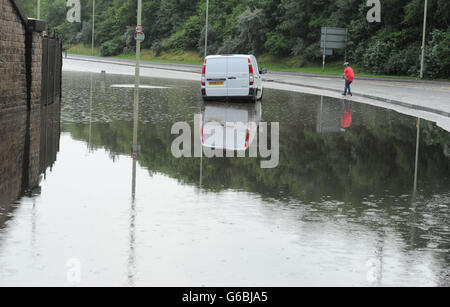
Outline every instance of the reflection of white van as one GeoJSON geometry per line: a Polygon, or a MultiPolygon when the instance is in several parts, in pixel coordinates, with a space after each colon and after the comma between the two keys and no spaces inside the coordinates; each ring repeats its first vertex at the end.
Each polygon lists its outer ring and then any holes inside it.
{"type": "Polygon", "coordinates": [[[250,147],[254,140],[257,133],[258,126],[262,116],[262,110],[261,101],[254,104],[235,104],[217,103],[205,103],[202,112],[202,121],[201,140],[204,147],[221,150],[238,151],[245,151],[250,147]]]}
{"type": "Polygon", "coordinates": [[[255,56],[251,55],[218,55],[206,57],[202,70],[201,85],[202,83],[202,95],[204,100],[229,99],[243,99],[258,100],[262,99],[263,91],[262,75],[268,71],[264,68],[260,70],[255,56]]]}

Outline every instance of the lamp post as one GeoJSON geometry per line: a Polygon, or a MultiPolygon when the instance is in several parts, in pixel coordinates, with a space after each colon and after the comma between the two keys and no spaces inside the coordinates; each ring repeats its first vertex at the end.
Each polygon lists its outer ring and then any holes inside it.
{"type": "Polygon", "coordinates": [[[37,18],[39,21],[40,17],[40,0],[37,0],[37,18]]]}
{"type": "Polygon", "coordinates": [[[92,56],[94,56],[94,50],[95,34],[95,0],[93,0],[93,4],[92,19],[92,56]]]}
{"type": "MultiPolygon", "coordinates": [[[[136,44],[136,56],[135,79],[134,102],[134,122],[133,127],[134,125],[133,134],[133,151],[137,151],[138,145],[138,125],[139,103],[139,98],[140,76],[140,60],[141,38],[141,31],[137,31],[136,44]]],[[[138,26],[140,26],[142,22],[142,0],[138,0],[137,23],[138,26]]]]}
{"type": "Polygon", "coordinates": [[[207,0],[206,5],[206,21],[205,38],[205,59],[207,55],[208,38],[208,26],[209,4],[209,0],[207,0]]]}
{"type": "Polygon", "coordinates": [[[424,78],[423,77],[424,69],[424,63],[425,47],[426,29],[427,11],[427,4],[428,0],[425,0],[424,10],[424,14],[423,31],[423,39],[421,49],[422,49],[421,64],[420,75],[420,79],[424,78]]]}

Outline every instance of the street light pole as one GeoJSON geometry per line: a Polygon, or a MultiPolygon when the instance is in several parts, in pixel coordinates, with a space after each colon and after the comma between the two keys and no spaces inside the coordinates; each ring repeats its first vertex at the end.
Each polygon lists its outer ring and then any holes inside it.
{"type": "Polygon", "coordinates": [[[426,30],[427,12],[427,0],[425,0],[424,10],[424,14],[423,31],[423,39],[421,48],[422,50],[421,62],[420,79],[424,78],[423,77],[424,71],[424,64],[425,46],[426,30]]]}
{"type": "MultiPolygon", "coordinates": [[[[136,39],[136,56],[135,79],[134,103],[134,113],[133,146],[133,151],[137,151],[138,143],[138,125],[139,103],[139,98],[140,76],[140,60],[141,38],[141,32],[138,32],[136,39]]],[[[142,0],[138,0],[137,23],[138,26],[140,26],[142,22],[142,0]]]]}
{"type": "Polygon", "coordinates": [[[206,9],[206,21],[205,38],[205,59],[207,55],[208,38],[208,26],[209,4],[209,0],[207,0],[206,9]]]}
{"type": "Polygon", "coordinates": [[[40,17],[40,0],[37,0],[37,18],[39,21],[40,17]]]}
{"type": "Polygon", "coordinates": [[[92,56],[94,56],[94,50],[95,34],[95,0],[93,0],[93,4],[92,19],[92,56]]]}

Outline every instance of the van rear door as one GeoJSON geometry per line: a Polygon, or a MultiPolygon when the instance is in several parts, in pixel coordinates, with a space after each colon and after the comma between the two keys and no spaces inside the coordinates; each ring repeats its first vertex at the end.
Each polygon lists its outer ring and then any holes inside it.
{"type": "Polygon", "coordinates": [[[238,57],[232,56],[228,58],[228,72],[227,76],[228,82],[228,96],[249,96],[249,61],[247,57],[238,57]]]}
{"type": "Polygon", "coordinates": [[[206,95],[214,97],[224,97],[228,95],[227,85],[227,57],[219,57],[207,59],[206,68],[206,85],[205,83],[206,91],[206,95]]]}

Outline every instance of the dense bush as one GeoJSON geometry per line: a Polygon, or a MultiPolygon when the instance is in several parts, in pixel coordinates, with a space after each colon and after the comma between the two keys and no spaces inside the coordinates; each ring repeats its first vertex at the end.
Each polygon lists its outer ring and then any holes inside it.
{"type": "Polygon", "coordinates": [[[81,31],[77,34],[76,38],[76,42],[79,43],[81,42],[82,43],[86,45],[90,43],[91,43],[92,37],[92,28],[91,23],[87,22],[83,22],[81,31]]]}
{"type": "Polygon", "coordinates": [[[277,33],[272,32],[268,34],[268,37],[266,42],[265,45],[266,50],[272,55],[276,56],[281,57],[287,56],[291,54],[291,46],[289,42],[289,39],[277,33]]]}
{"type": "MultiPolygon", "coordinates": [[[[366,16],[368,9],[364,0],[216,0],[209,2],[208,54],[237,52],[261,54],[270,54],[277,57],[296,57],[298,66],[311,62],[320,63],[321,59],[319,43],[320,37],[320,28],[324,26],[349,28],[350,40],[348,48],[348,59],[369,72],[380,74],[397,74],[417,76],[420,66],[420,61],[424,4],[424,0],[381,0],[382,23],[367,23],[366,16]]],[[[143,47],[152,49],[155,54],[171,50],[181,51],[188,50],[198,50],[201,56],[204,52],[206,0],[145,0],[143,4],[143,24],[146,37],[143,47]]],[[[116,54],[122,52],[133,52],[135,42],[131,35],[136,23],[136,0],[96,1],[95,37],[96,45],[101,46],[102,54],[116,54]]],[[[426,61],[425,75],[434,78],[449,78],[449,54],[450,0],[428,0],[428,9],[426,61]]],[[[59,29],[65,42],[90,44],[91,40],[92,0],[81,0],[83,24],[67,24],[66,19],[66,0],[41,1],[42,14],[50,27],[59,29]]],[[[36,0],[20,0],[30,16],[34,17],[36,0]]],[[[343,61],[344,50],[335,50],[335,55],[329,57],[327,61],[343,61]]]]}
{"type": "Polygon", "coordinates": [[[136,48],[135,31],[136,30],[132,27],[128,27],[123,36],[122,40],[124,45],[123,52],[125,54],[130,54],[134,52],[135,52],[136,48]]]}
{"type": "Polygon", "coordinates": [[[386,65],[391,55],[392,51],[392,44],[383,41],[375,40],[370,43],[366,49],[366,51],[363,56],[362,62],[365,70],[371,73],[378,74],[383,74],[385,71],[386,65]]]}
{"type": "Polygon", "coordinates": [[[446,32],[435,29],[432,33],[432,39],[427,46],[426,53],[425,71],[425,75],[432,78],[445,77],[449,78],[450,74],[450,27],[446,32]]]}
{"type": "Polygon", "coordinates": [[[100,50],[101,56],[112,56],[119,55],[122,51],[123,49],[122,40],[116,38],[116,39],[109,41],[106,42],[101,45],[101,49],[100,50]]]}
{"type": "Polygon", "coordinates": [[[234,52],[239,53],[246,53],[255,54],[264,52],[264,43],[266,39],[266,25],[264,13],[261,9],[251,10],[252,9],[247,9],[239,16],[234,30],[236,34],[234,37],[236,44],[234,52]]]}
{"type": "Polygon", "coordinates": [[[163,50],[163,49],[162,45],[160,41],[156,41],[152,44],[151,48],[152,52],[153,52],[154,56],[160,56],[163,50]]]}

